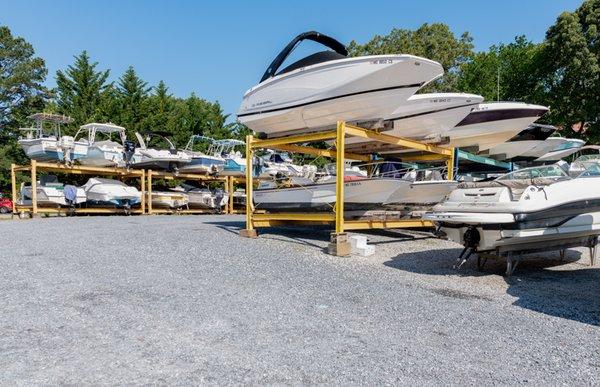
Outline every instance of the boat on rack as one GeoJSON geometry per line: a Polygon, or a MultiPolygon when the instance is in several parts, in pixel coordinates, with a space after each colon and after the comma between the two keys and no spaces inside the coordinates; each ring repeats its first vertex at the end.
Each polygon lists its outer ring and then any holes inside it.
{"type": "Polygon", "coordinates": [[[111,123],[89,123],[81,126],[75,136],[75,140],[87,145],[87,151],[86,155],[80,158],[79,162],[83,165],[106,167],[123,167],[126,163],[124,159],[124,149],[123,145],[127,139],[124,128],[111,123]],[[120,142],[113,141],[112,136],[115,133],[120,142]],[[98,139],[101,134],[105,139],[98,139]],[[85,138],[80,138],[84,133],[86,134],[85,138]]]}
{"type": "Polygon", "coordinates": [[[128,210],[141,203],[141,193],[134,187],[128,186],[124,183],[118,180],[95,177],[90,179],[80,188],[84,189],[87,199],[88,206],[105,206],[128,210]]]}
{"type": "Polygon", "coordinates": [[[146,133],[147,139],[156,138],[163,140],[168,145],[168,149],[158,149],[148,148],[146,142],[140,133],[135,132],[136,137],[138,141],[139,145],[129,163],[129,166],[136,168],[161,169],[176,173],[181,167],[190,163],[192,158],[191,156],[184,152],[178,151],[170,140],[165,136],[168,134],[161,132],[150,132],[146,133]]]}
{"type": "Polygon", "coordinates": [[[262,178],[267,178],[269,177],[274,178],[279,177],[302,176],[310,178],[316,174],[317,170],[316,166],[312,165],[301,165],[295,164],[290,156],[285,152],[280,152],[268,149],[265,154],[259,158],[259,164],[260,170],[258,175],[262,178]]]}
{"type": "Polygon", "coordinates": [[[246,159],[239,150],[235,148],[240,148],[245,146],[245,142],[235,139],[224,139],[220,140],[214,140],[207,153],[212,155],[215,157],[221,157],[224,161],[223,170],[219,171],[219,175],[226,176],[245,176],[246,166],[246,159]]]}
{"type": "Polygon", "coordinates": [[[206,154],[200,151],[194,150],[195,143],[201,141],[206,141],[212,144],[215,140],[209,137],[198,135],[192,135],[182,152],[191,157],[190,163],[180,167],[180,172],[190,173],[213,174],[217,174],[224,170],[225,160],[221,157],[216,155],[206,154]]]}
{"type": "Polygon", "coordinates": [[[448,132],[449,140],[449,146],[456,147],[475,147],[480,151],[484,151],[507,141],[528,127],[548,111],[548,107],[517,102],[491,102],[480,104],[460,122],[448,132]]]}
{"type": "MultiPolygon", "coordinates": [[[[391,123],[392,128],[383,133],[395,136],[419,140],[436,138],[442,141],[447,132],[453,128],[467,116],[484,98],[478,95],[461,93],[428,93],[414,95],[404,102],[385,120],[391,123]]],[[[366,146],[370,144],[377,144],[377,149],[383,148],[381,143],[358,137],[348,137],[345,143],[349,145],[348,149],[357,149],[356,143],[366,146]]]]}
{"type": "Polygon", "coordinates": [[[600,233],[600,164],[594,163],[576,177],[572,177],[563,163],[545,166],[525,168],[504,175],[492,181],[461,183],[444,202],[434,207],[432,212],[425,214],[424,218],[436,222],[445,237],[465,246],[460,258],[462,265],[471,253],[494,252],[500,255],[550,250],[563,250],[569,246],[595,244],[600,233]]]}
{"type": "Polygon", "coordinates": [[[297,36],[281,51],[269,66],[258,84],[246,92],[237,115],[239,121],[255,131],[273,137],[334,127],[338,120],[363,124],[376,122],[390,115],[420,88],[443,74],[443,68],[438,62],[410,55],[381,55],[357,57],[349,57],[345,46],[333,38],[311,30],[297,36]],[[308,56],[280,69],[294,48],[305,39],[319,43],[329,49],[308,56]]]}
{"type": "Polygon", "coordinates": [[[552,150],[539,157],[534,161],[539,162],[557,161],[569,156],[575,151],[579,150],[585,145],[585,141],[580,139],[568,138],[557,138],[558,145],[552,150]]]}
{"type": "MultiPolygon", "coordinates": [[[[369,177],[363,170],[346,169],[344,179],[344,206],[346,211],[365,211],[385,208],[386,206],[405,205],[425,206],[438,203],[458,184],[453,181],[444,180],[440,169],[416,169],[412,167],[406,167],[400,163],[383,162],[372,164],[373,172],[369,177]]],[[[281,184],[271,181],[262,182],[254,193],[254,201],[256,209],[261,209],[273,212],[318,211],[331,211],[336,201],[336,178],[334,174],[330,172],[313,180],[304,178],[293,178],[281,184]]]]}
{"type": "Polygon", "coordinates": [[[188,206],[189,200],[188,194],[182,192],[170,191],[152,191],[149,200],[151,200],[152,206],[153,208],[174,209],[179,209],[188,206]]]}
{"type": "Polygon", "coordinates": [[[549,137],[557,130],[556,126],[533,124],[528,127],[506,142],[497,145],[489,149],[486,153],[491,157],[506,160],[517,158],[529,158],[537,152],[542,151],[542,155],[546,153],[544,149],[552,150],[556,145],[553,141],[554,137],[549,137]]]}
{"type": "Polygon", "coordinates": [[[197,187],[183,183],[171,190],[175,192],[185,193],[188,197],[188,202],[187,206],[191,209],[196,209],[219,210],[227,204],[229,197],[227,193],[221,189],[212,190],[204,187],[197,187]]]}
{"type": "Polygon", "coordinates": [[[19,139],[18,143],[29,158],[36,161],[53,162],[57,161],[71,162],[85,156],[87,152],[87,145],[75,141],[73,137],[69,136],[63,135],[61,126],[72,123],[73,119],[67,116],[45,113],[36,113],[27,117],[33,121],[33,126],[26,128],[19,128],[25,135],[19,139]]]}
{"type": "MultiPolygon", "coordinates": [[[[37,183],[36,192],[36,197],[37,205],[43,207],[57,207],[76,206],[86,202],[86,195],[83,189],[70,185],[66,185],[58,181],[56,175],[42,175],[37,183]]],[[[21,196],[20,205],[32,205],[32,186],[23,184],[22,183],[20,192],[21,196]]]]}

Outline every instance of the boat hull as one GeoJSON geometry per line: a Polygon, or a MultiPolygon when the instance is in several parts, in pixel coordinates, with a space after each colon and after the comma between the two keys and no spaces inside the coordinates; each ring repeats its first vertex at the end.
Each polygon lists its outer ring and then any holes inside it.
{"type": "Polygon", "coordinates": [[[273,137],[292,131],[299,133],[308,129],[332,127],[339,120],[354,122],[377,120],[392,114],[400,104],[404,102],[422,86],[443,74],[443,68],[436,62],[408,55],[385,55],[341,59],[302,68],[267,80],[247,92],[238,113],[238,120],[257,132],[261,132],[273,137]]]}

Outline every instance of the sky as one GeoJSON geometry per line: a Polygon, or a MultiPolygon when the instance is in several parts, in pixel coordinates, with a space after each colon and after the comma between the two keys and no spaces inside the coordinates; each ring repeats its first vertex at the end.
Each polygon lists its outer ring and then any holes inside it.
{"type": "Polygon", "coordinates": [[[292,38],[305,31],[314,30],[327,34],[346,44],[353,40],[363,44],[376,34],[385,35],[393,28],[415,29],[424,23],[444,22],[458,36],[466,30],[473,36],[476,50],[486,50],[490,45],[512,41],[515,36],[523,34],[535,42],[542,41],[547,29],[561,12],[575,10],[582,0],[514,0],[492,1],[457,0],[327,1],[304,0],[300,2],[278,1],[251,1],[119,0],[74,1],[60,0],[0,0],[0,25],[7,25],[15,35],[23,37],[33,45],[37,55],[45,60],[49,71],[47,85],[54,87],[56,70],[65,69],[82,50],[87,50],[93,61],[99,62],[98,69],[111,69],[111,80],[116,80],[130,64],[149,85],[155,85],[161,80],[165,81],[171,94],[185,98],[192,93],[211,101],[219,101],[225,112],[235,115],[245,91],[257,83],[271,61],[292,38]]]}

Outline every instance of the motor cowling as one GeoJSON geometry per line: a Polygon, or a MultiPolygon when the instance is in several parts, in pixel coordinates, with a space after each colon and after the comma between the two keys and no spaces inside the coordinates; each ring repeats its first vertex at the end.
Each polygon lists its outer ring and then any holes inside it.
{"type": "Polygon", "coordinates": [[[136,147],[134,142],[130,140],[126,140],[123,144],[123,154],[126,164],[129,164],[132,160],[135,153],[136,147]]]}

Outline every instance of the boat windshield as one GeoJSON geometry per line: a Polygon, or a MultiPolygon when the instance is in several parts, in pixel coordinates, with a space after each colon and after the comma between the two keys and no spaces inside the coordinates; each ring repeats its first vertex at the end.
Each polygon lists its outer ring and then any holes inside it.
{"type": "Polygon", "coordinates": [[[261,79],[259,83],[261,83],[277,74],[285,73],[302,67],[337,59],[345,58],[348,54],[345,46],[336,40],[328,36],[315,31],[310,31],[301,34],[295,37],[277,56],[269,66],[261,79]],[[294,49],[302,40],[310,40],[321,44],[334,51],[324,51],[316,53],[291,64],[278,73],[279,68],[294,49]]]}
{"type": "Polygon", "coordinates": [[[521,180],[537,178],[567,178],[569,177],[566,171],[558,165],[554,164],[554,165],[543,166],[526,168],[511,172],[497,178],[496,181],[517,180],[521,180]]]}

